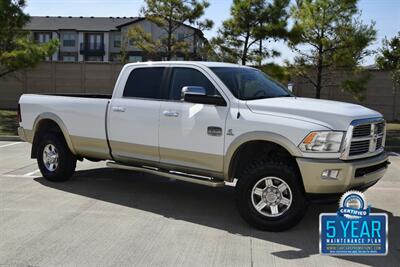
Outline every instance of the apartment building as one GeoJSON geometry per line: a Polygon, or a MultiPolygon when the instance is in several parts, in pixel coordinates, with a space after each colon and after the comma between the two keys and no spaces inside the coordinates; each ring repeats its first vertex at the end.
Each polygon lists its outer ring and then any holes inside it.
{"type": "MultiPolygon", "coordinates": [[[[155,60],[165,60],[165,54],[160,51],[155,58],[151,58],[143,51],[133,46],[127,37],[127,33],[131,27],[141,27],[147,32],[151,33],[154,38],[161,38],[165,33],[161,28],[145,18],[137,17],[72,17],[32,16],[30,21],[25,28],[37,42],[43,43],[56,38],[60,40],[60,45],[57,51],[49,60],[58,61],[75,62],[84,61],[119,62],[121,59],[121,51],[123,50],[127,60],[131,62],[146,61],[150,59],[155,60]]],[[[186,55],[190,60],[205,59],[200,57],[198,52],[206,40],[201,31],[188,25],[182,24],[176,32],[176,38],[185,40],[189,45],[189,53],[186,55]]],[[[185,55],[182,54],[177,56],[174,60],[183,60],[185,55]]]]}

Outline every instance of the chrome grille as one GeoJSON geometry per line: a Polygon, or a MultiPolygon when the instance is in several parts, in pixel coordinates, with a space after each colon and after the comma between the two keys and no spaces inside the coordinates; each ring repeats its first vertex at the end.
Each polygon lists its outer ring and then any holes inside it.
{"type": "Polygon", "coordinates": [[[353,137],[358,137],[369,136],[371,132],[371,124],[367,124],[363,125],[355,126],[353,132],[353,137]]]}
{"type": "Polygon", "coordinates": [[[384,133],[385,123],[383,122],[379,123],[378,122],[375,126],[377,129],[377,133],[379,134],[384,133]]]}
{"type": "Polygon", "coordinates": [[[383,141],[383,137],[377,139],[376,148],[378,149],[382,147],[383,141]]]}
{"type": "Polygon", "coordinates": [[[346,136],[341,156],[341,159],[352,159],[372,156],[381,153],[383,149],[385,137],[385,121],[381,118],[374,118],[370,119],[366,119],[353,121],[350,126],[346,136]]]}
{"type": "Polygon", "coordinates": [[[349,154],[351,156],[365,153],[369,152],[370,141],[368,140],[364,140],[362,141],[353,141],[351,144],[349,154]]]}

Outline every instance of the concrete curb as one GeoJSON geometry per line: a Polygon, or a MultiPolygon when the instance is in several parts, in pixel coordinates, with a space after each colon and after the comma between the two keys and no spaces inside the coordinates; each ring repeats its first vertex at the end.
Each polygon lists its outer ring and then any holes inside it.
{"type": "Polygon", "coordinates": [[[19,136],[0,136],[0,141],[22,141],[19,136]]]}

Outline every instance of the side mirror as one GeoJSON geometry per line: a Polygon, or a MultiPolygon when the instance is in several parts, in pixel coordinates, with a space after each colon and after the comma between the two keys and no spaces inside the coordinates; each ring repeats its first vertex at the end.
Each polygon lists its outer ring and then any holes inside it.
{"type": "Polygon", "coordinates": [[[183,87],[181,92],[182,94],[182,98],[185,99],[185,96],[188,95],[195,95],[206,96],[206,89],[204,87],[198,86],[186,86],[184,87],[183,87]]]}
{"type": "Polygon", "coordinates": [[[206,94],[206,90],[204,87],[198,86],[186,86],[182,88],[182,97],[185,102],[203,104],[207,104],[219,106],[225,106],[227,105],[224,99],[219,95],[207,96],[206,94]]]}

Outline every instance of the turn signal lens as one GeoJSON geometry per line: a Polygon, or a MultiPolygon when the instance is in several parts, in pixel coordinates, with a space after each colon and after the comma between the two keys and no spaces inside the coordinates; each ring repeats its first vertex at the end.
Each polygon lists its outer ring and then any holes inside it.
{"type": "Polygon", "coordinates": [[[313,132],[308,135],[306,137],[303,141],[303,144],[311,144],[317,134],[317,132],[313,132]]]}

